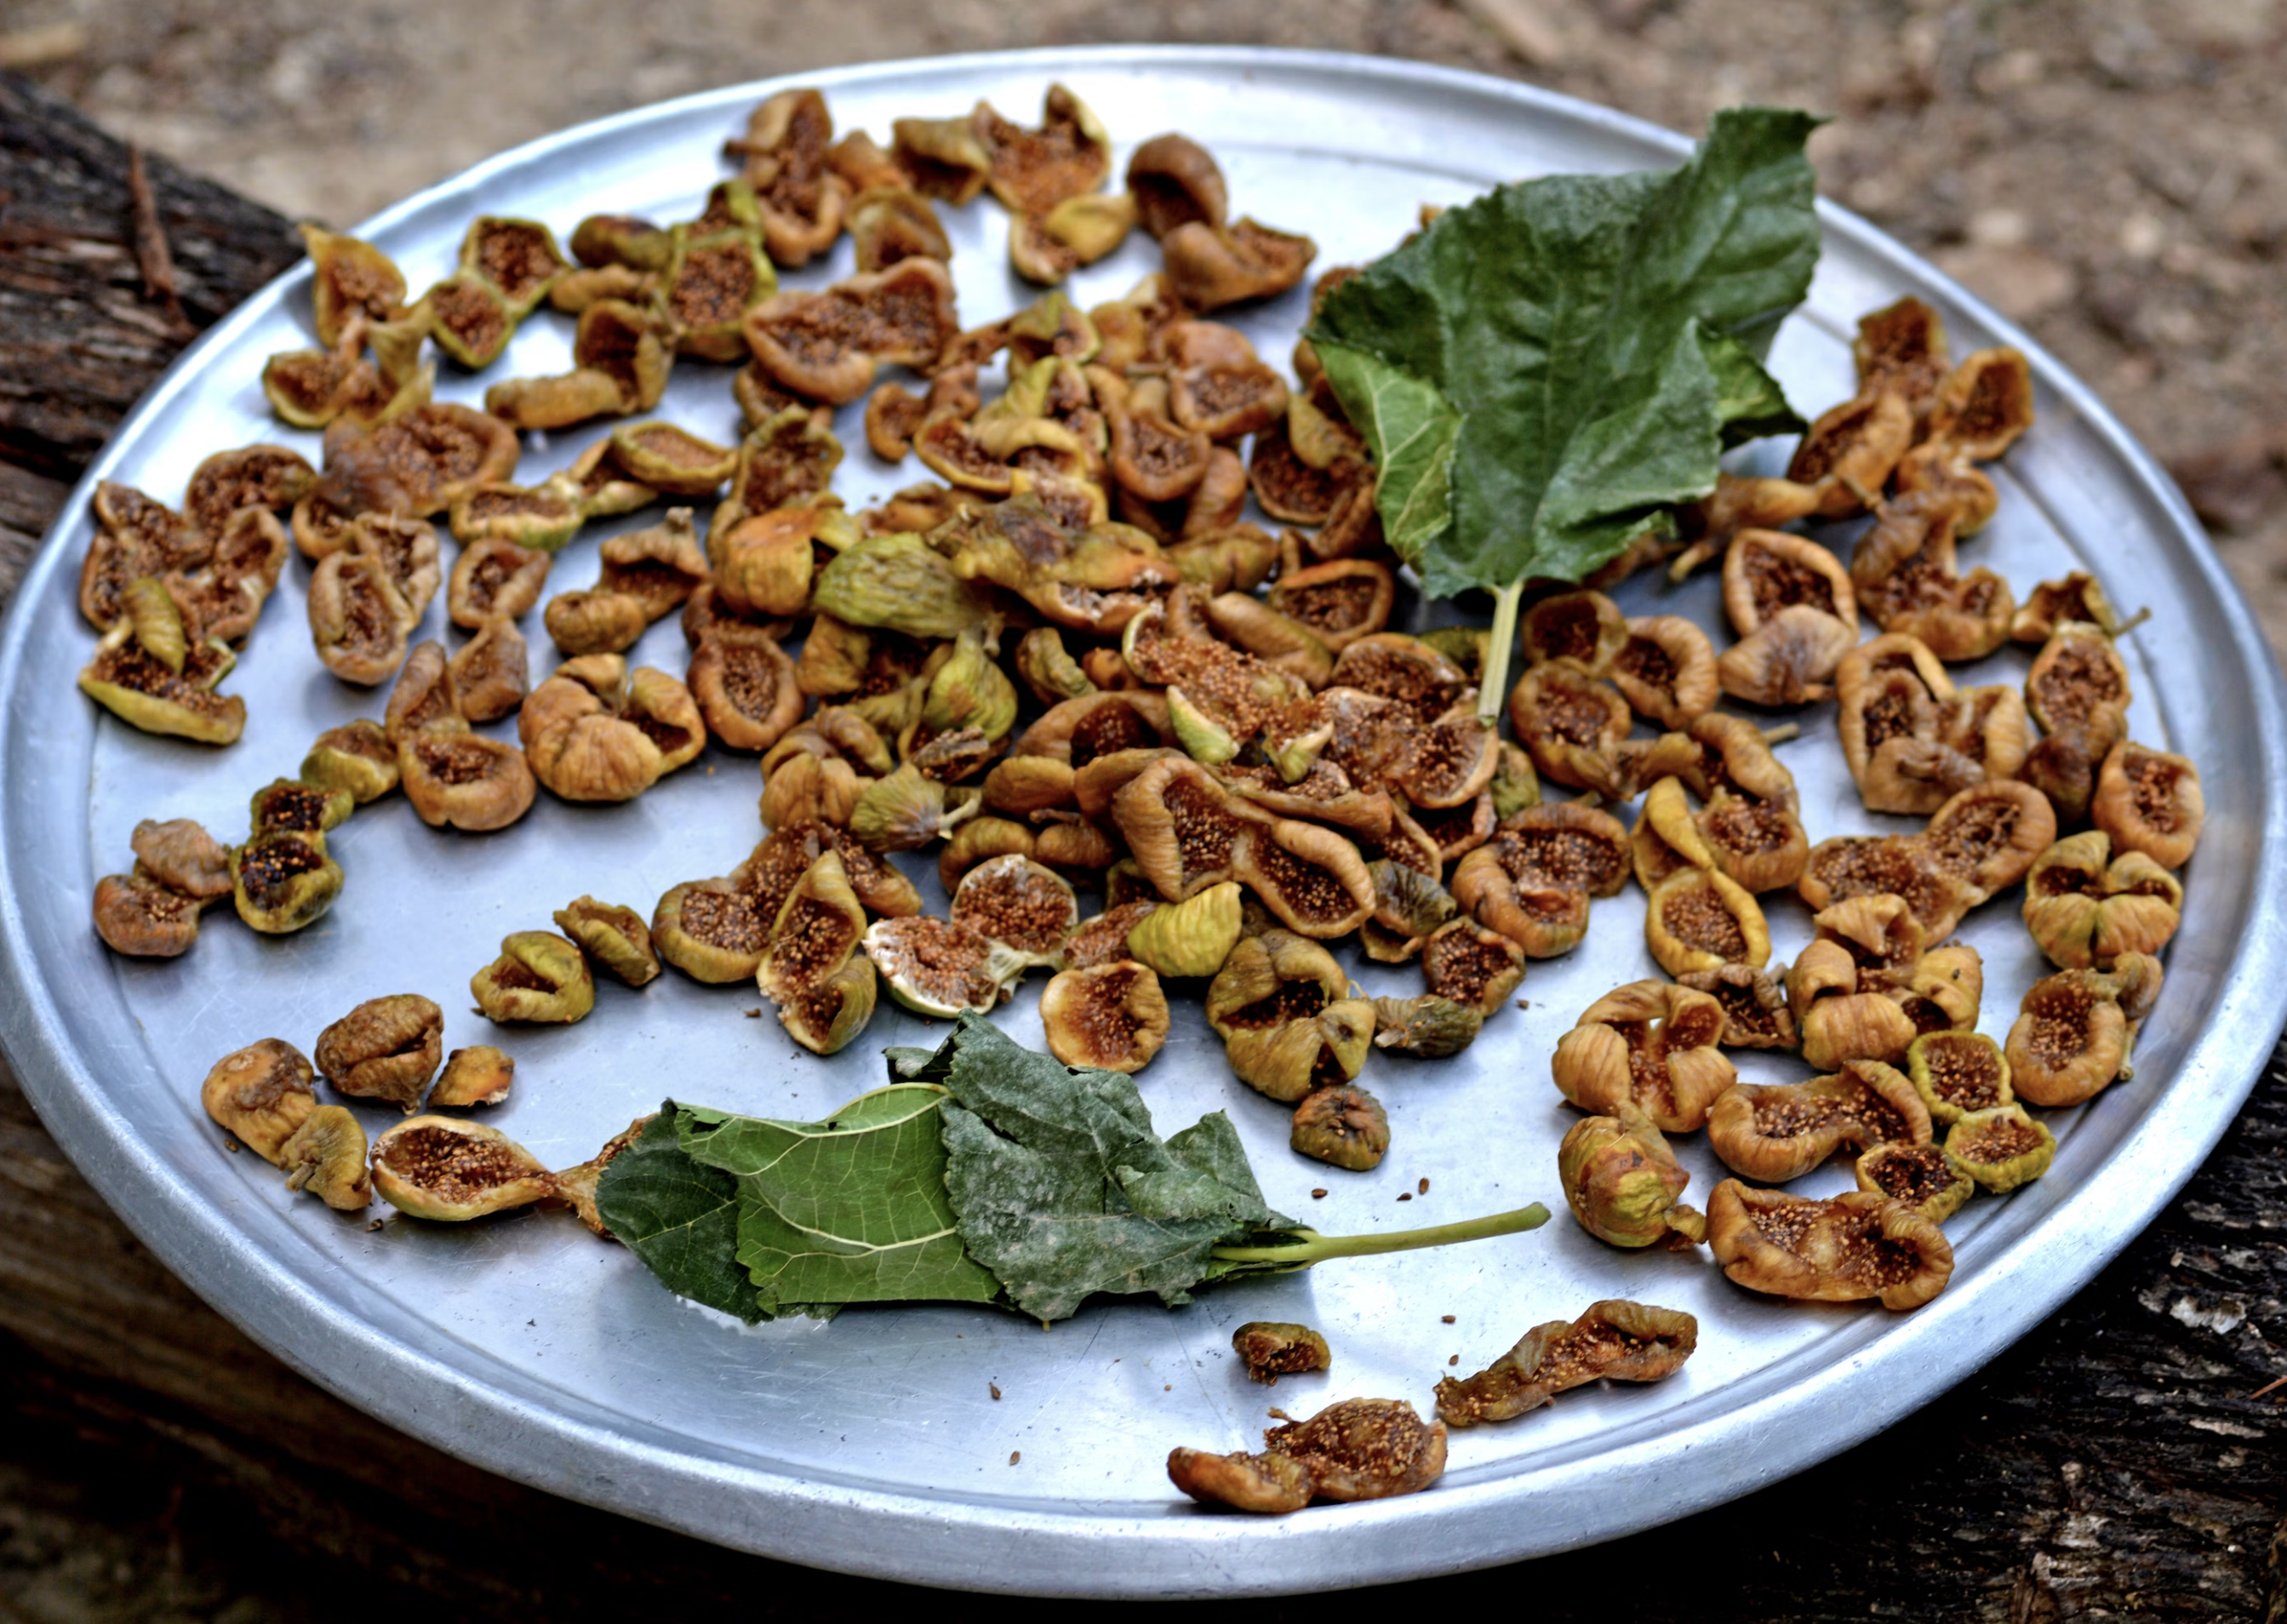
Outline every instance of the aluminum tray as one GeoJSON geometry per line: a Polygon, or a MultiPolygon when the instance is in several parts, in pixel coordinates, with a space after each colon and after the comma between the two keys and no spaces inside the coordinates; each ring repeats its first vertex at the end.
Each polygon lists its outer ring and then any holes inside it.
{"type": "MultiPolygon", "coordinates": [[[[0,797],[0,1038],[37,1108],[70,1155],[160,1257],[256,1339],[335,1393],[429,1442],[529,1484],[741,1548],[830,1568],[981,1589],[1106,1596],[1269,1593],[1389,1580],[1551,1552],[1654,1525],[1766,1485],[1902,1420],[2037,1324],[2147,1224],[2234,1117],[2287,1013],[2282,949],[2287,735],[2274,661],[2173,488],[2085,387],[1987,309],[1862,221],[1828,206],[1826,257],[1773,362],[1795,401],[1815,411],[1852,392],[1847,339],[1856,314],[1911,291],[1943,310],[1957,351],[2008,341],[2032,357],[2041,422],[2002,466],[2000,517],[1967,551],[2020,586],[2081,564],[2152,621],[2131,639],[2135,733],[2202,764],[2210,821],[2137,1080],[2053,1120],[2063,1143],[2052,1176],[2005,1200],[1980,1198],[1952,1225],[1960,1265],[1947,1293],[1917,1313],[1783,1304],[1729,1287],[1703,1256],[1618,1253],[1560,1218],[1536,1234],[1213,1289],[1186,1310],[1106,1303],[1054,1329],[970,1308],[898,1308],[742,1329],[669,1296],[627,1252],[537,1213],[454,1228],[397,1220],[378,1232],[293,1195],[251,1155],[226,1156],[195,1097],[215,1057],[270,1034],[303,1044],[358,998],[417,988],[447,1006],[448,1046],[492,1039],[459,990],[498,940],[584,891],[645,906],[675,881],[727,870],[758,837],[753,760],[716,750],[627,807],[584,810],[546,797],[512,834],[476,838],[430,831],[398,800],[363,811],[334,837],[348,890],[319,927],[273,941],[217,918],[185,959],[142,963],[108,955],[85,923],[93,878],[125,867],[137,819],[189,814],[234,839],[254,788],[293,769],[317,731],[380,707],[317,665],[302,626],[307,566],[296,564],[231,685],[252,701],[245,739],[226,752],[141,735],[99,714],[71,685],[92,642],[73,604],[93,481],[115,477],[173,500],[207,452],[281,433],[257,387],[263,356],[308,344],[306,271],[286,275],[203,337],[119,429],[28,575],[0,645],[4,792],[0,797]],[[1627,1295],[1697,1313],[1702,1349],[1682,1375],[1652,1389],[1583,1390],[1524,1421],[1456,1434],[1444,1480],[1420,1497],[1264,1520],[1201,1512],[1170,1491],[1161,1470],[1169,1446],[1250,1445],[1274,1402],[1304,1414],[1345,1395],[1428,1397],[1436,1375],[1482,1367],[1531,1324],[1627,1295]],[[1254,1387],[1229,1354],[1231,1327],[1253,1317],[1313,1322],[1337,1351],[1332,1375],[1254,1387]]],[[[1212,146],[1239,209],[1317,236],[1324,265],[1369,258],[1412,226],[1416,208],[1530,173],[1668,164],[1685,147],[1666,132],[1521,85],[1398,62],[1235,50],[1112,49],[890,64],[816,75],[843,127],[962,110],[978,97],[1028,118],[1051,78],[1070,83],[1125,144],[1178,128],[1212,146]]],[[[1195,1014],[1141,1081],[1165,1133],[1220,1106],[1238,1122],[1273,1204],[1333,1232],[1438,1221],[1557,1197],[1554,1147],[1568,1121],[1547,1072],[1553,1042],[1595,995],[1652,971],[1634,895],[1600,904],[1585,947],[1531,971],[1528,1011],[1503,1014],[1465,1057],[1443,1064],[1373,1062],[1397,1147],[1376,1173],[1348,1176],[1292,1155],[1283,1112],[1237,1085],[1195,1014]]],[[[746,994],[668,976],[640,994],[607,985],[591,1019],[567,1030],[509,1033],[522,1081],[494,1121],[555,1166],[575,1162],[666,1093],[774,1116],[812,1117],[879,1081],[878,1048],[943,1035],[887,1005],[859,1048],[827,1063],[800,1053],[746,994]]],[[[754,85],[621,115],[519,148],[386,211],[366,227],[421,286],[447,271],[471,215],[690,214],[722,169],[716,148],[771,85],[754,85]]],[[[1842,769],[1828,707],[1785,749],[1814,836],[1906,824],[1864,814],[1842,769]]],[[[950,214],[963,313],[983,321],[1031,297],[1005,268],[1005,217],[989,203],[950,214]]],[[[1986,1031],[2002,1033],[2039,965],[2006,897],[1967,925],[1987,960],[1986,1031]]],[[[661,414],[720,440],[734,432],[727,369],[685,362],[661,414]]],[[[855,503],[920,475],[870,458],[849,408],[840,487],[855,503]]],[[[566,365],[568,322],[531,321],[493,377],[566,365]]],[[[1299,291],[1238,319],[1281,361],[1305,306],[1299,291]]],[[[1144,239],[1078,280],[1084,302],[1122,289],[1156,262],[1144,239]]],[[[1660,603],[1715,623],[1710,571],[1680,592],[1629,582],[1630,613],[1660,603]]],[[[568,462],[593,429],[530,444],[526,477],[568,462]]],[[[605,527],[558,559],[554,589],[587,584],[605,527]]],[[[653,630],[638,657],[680,672],[685,654],[672,620],[653,630]]],[[[1809,937],[1801,908],[1771,907],[1778,958],[1809,937]]],[[[1003,1018],[1019,1039],[1037,1041],[1037,978],[1003,1018]]],[[[813,286],[848,273],[848,242],[789,283],[813,286]]],[[[1700,1199],[1721,1172],[1697,1140],[1683,1147],[1700,1199]]],[[[1364,966],[1372,990],[1413,991],[1412,970],[1364,966]]],[[[2019,681],[2027,660],[2012,650],[1970,676],[2019,681]]],[[[475,400],[485,380],[447,370],[440,394],[475,400]]],[[[1749,1078],[1800,1076],[1798,1064],[1750,1058],[1749,1078]]]]}

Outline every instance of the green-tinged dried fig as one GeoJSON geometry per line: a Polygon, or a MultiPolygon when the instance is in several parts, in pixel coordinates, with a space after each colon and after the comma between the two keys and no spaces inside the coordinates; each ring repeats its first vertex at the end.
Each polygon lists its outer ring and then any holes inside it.
{"type": "Polygon", "coordinates": [[[653,944],[661,958],[704,984],[726,984],[753,978],[761,959],[782,892],[765,917],[755,894],[727,878],[686,882],[669,889],[658,903],[651,925],[653,944]]]}
{"type": "Polygon", "coordinates": [[[954,892],[950,912],[952,922],[977,931],[1030,964],[1051,968],[1061,965],[1064,945],[1078,920],[1078,907],[1072,886],[1056,873],[1025,856],[1009,854],[988,859],[968,871],[954,892]]]}
{"type": "Polygon", "coordinates": [[[1623,1105],[1634,1105],[1666,1132],[1691,1132],[1704,1124],[1710,1106],[1737,1081],[1737,1068],[1717,1046],[1725,1022],[1722,1008],[1711,995],[1672,984],[1644,980],[1625,986],[1591,1004],[1557,1046],[1551,1066],[1558,1089],[1575,1105],[1606,1115],[1618,1115],[1623,1105]]]}
{"type": "Polygon", "coordinates": [[[2060,840],[2034,861],[2025,878],[2024,920],[2037,944],[2060,969],[2079,969],[2109,962],[2122,954],[2155,955],[2172,939],[2180,924],[2183,894],[2181,884],[2149,854],[2133,850],[2113,854],[2110,836],[2101,828],[2060,840]]]}
{"type": "Polygon", "coordinates": [[[1281,1375],[1310,1374],[1330,1369],[1332,1355],[1325,1336],[1304,1325],[1283,1322],[1251,1321],[1238,1327],[1232,1335],[1232,1347],[1253,1381],[1274,1386],[1281,1375]]]}
{"type": "Polygon", "coordinates": [[[93,657],[79,675],[80,689],[112,712],[141,731],[217,744],[233,743],[243,731],[246,708],[241,698],[222,696],[213,691],[236,661],[226,645],[216,639],[188,643],[179,610],[154,581],[155,597],[147,596],[141,622],[132,614],[123,615],[99,640],[93,657]]]}
{"type": "Polygon", "coordinates": [[[1967,1114],[2013,1104],[2010,1065],[2000,1045],[1990,1037],[1973,1032],[1948,1030],[1921,1034],[1909,1046],[1906,1057],[1907,1073],[1935,1125],[1949,1126],[1967,1114]]]}
{"type": "Polygon", "coordinates": [[[980,638],[966,632],[956,639],[954,654],[930,677],[920,720],[920,737],[923,739],[974,727],[993,741],[1006,738],[1013,726],[1018,708],[1016,686],[985,651],[980,638]]]}
{"type": "Polygon", "coordinates": [[[1446,1422],[1460,1427],[1515,1418],[1550,1403],[1555,1394],[1595,1381],[1652,1382],[1679,1370],[1696,1349],[1697,1323],[1691,1314],[1626,1300],[1599,1301],[1575,1322],[1552,1321],[1535,1327],[1488,1369],[1464,1379],[1442,1378],[1436,1387],[1437,1414],[1446,1422]]]}
{"type": "Polygon", "coordinates": [[[1150,967],[1128,959],[1088,968],[1060,970],[1041,994],[1041,1013],[1045,1040],[1051,1053],[1066,1065],[1132,1073],[1141,1070],[1163,1046],[1170,1027],[1170,1012],[1158,977],[1150,967]]]}
{"type": "Polygon", "coordinates": [[[838,852],[824,851],[800,878],[778,911],[756,974],[759,989],[782,1008],[797,1003],[839,972],[851,957],[866,929],[866,918],[838,852]]]}
{"type": "Polygon", "coordinates": [[[780,1025],[805,1048],[820,1055],[833,1055],[857,1037],[869,1022],[878,1002],[878,974],[872,961],[861,955],[850,957],[838,970],[777,1007],[780,1025]]]}
{"type": "Polygon", "coordinates": [[[479,486],[456,499],[448,511],[448,525],[455,537],[468,547],[481,543],[537,554],[542,559],[562,550],[584,526],[590,513],[573,481],[559,475],[534,488],[505,481],[479,486]]]}
{"type": "Polygon", "coordinates": [[[281,778],[250,797],[250,824],[256,835],[281,830],[312,833],[326,833],[347,820],[355,805],[354,798],[347,789],[332,788],[281,778]]]}
{"type": "Polygon", "coordinates": [[[660,960],[653,947],[650,927],[634,909],[582,896],[553,915],[557,928],[629,986],[643,986],[661,974],[660,960]]]}
{"type": "Polygon", "coordinates": [[[954,574],[950,563],[917,535],[893,535],[867,537],[840,553],[817,574],[811,602],[817,610],[851,626],[880,628],[922,638],[952,638],[965,631],[982,631],[991,613],[980,590],[954,574]]]}
{"type": "Polygon", "coordinates": [[[321,1032],[313,1055],[318,1070],[339,1093],[394,1104],[408,1114],[415,1111],[438,1066],[441,1053],[442,1014],[436,1003],[421,994],[404,994],[367,1000],[321,1032]]]}
{"type": "Polygon", "coordinates": [[[354,316],[385,321],[401,311],[408,287],[401,272],[383,251],[363,241],[305,223],[298,227],[313,267],[312,298],[316,328],[320,344],[334,345],[354,316]]]}
{"type": "Polygon", "coordinates": [[[444,1068],[430,1095],[429,1106],[471,1107],[499,1105],[507,1099],[513,1083],[514,1058],[495,1046],[480,1045],[455,1050],[447,1057],[444,1068]]]}
{"type": "Polygon", "coordinates": [[[1453,918],[1459,905],[1436,877],[1384,857],[1367,865],[1374,883],[1376,899],[1373,915],[1362,929],[1362,941],[1368,956],[1381,963],[1402,963],[1418,956],[1428,936],[1453,918]]]}
{"type": "Polygon", "coordinates": [[[1330,954],[1312,940],[1281,931],[1244,939],[1236,945],[1214,978],[1205,999],[1205,1012],[1212,1028],[1227,1042],[1243,1033],[1273,1028],[1296,1018],[1315,1016],[1329,1003],[1344,996],[1349,980],[1330,954]]]}
{"type": "Polygon", "coordinates": [[[463,368],[479,371],[489,366],[504,353],[517,323],[504,298],[484,278],[465,273],[452,275],[430,287],[414,308],[415,315],[425,319],[436,345],[463,368]]]}
{"type": "Polygon", "coordinates": [[[987,1013],[1008,997],[1026,968],[1022,956],[993,942],[977,931],[949,921],[916,916],[878,920],[867,931],[861,945],[898,1002],[922,1014],[946,1018],[964,1011],[987,1013]]]}
{"type": "Polygon", "coordinates": [[[1011,219],[1009,240],[1010,265],[1024,277],[1041,285],[1054,285],[1078,269],[1104,257],[1120,247],[1137,218],[1133,201],[1123,194],[1084,194],[1064,199],[1042,214],[1024,213],[1011,219]]]}
{"type": "Polygon", "coordinates": [[[1178,903],[1155,908],[1135,925],[1127,937],[1128,954],[1161,975],[1179,978],[1213,977],[1223,966],[1240,936],[1240,888],[1235,882],[1223,882],[1178,903]]]}
{"type": "Polygon", "coordinates": [[[230,865],[234,902],[240,915],[252,929],[268,935],[297,931],[322,916],[340,892],[344,880],[342,869],[328,854],[323,834],[281,831],[257,836],[232,852],[230,865]]]}
{"type": "Polygon", "coordinates": [[[1936,1144],[1916,1145],[1888,1144],[1876,1146],[1857,1158],[1854,1173],[1860,1190],[1894,1199],[1935,1224],[1940,1224],[1958,1211],[1975,1191],[1974,1181],[1954,1168],[1943,1148],[1936,1144]]]}
{"type": "Polygon", "coordinates": [[[1348,1170],[1364,1172],[1379,1165],[1391,1141],[1386,1112],[1372,1094],[1357,1087],[1341,1085],[1318,1089],[1302,1099],[1294,1112],[1289,1144],[1297,1153],[1348,1170]]]}
{"type": "Polygon", "coordinates": [[[367,1163],[368,1142],[363,1129],[350,1110],[337,1105],[319,1105],[280,1148],[277,1163],[289,1173],[288,1188],[310,1192],[337,1211],[361,1211],[369,1205],[373,1186],[367,1163]]]}
{"type": "Polygon", "coordinates": [[[692,498],[710,496],[733,475],[738,459],[738,448],[717,445],[667,422],[656,421],[620,425],[610,435],[613,459],[627,475],[666,495],[692,498]]]}
{"type": "Polygon", "coordinates": [[[139,875],[202,905],[231,893],[228,849],[192,820],[178,819],[162,822],[147,820],[138,822],[130,837],[139,875]]]}
{"type": "Polygon", "coordinates": [[[389,1128],[373,1144],[372,1167],[375,1188],[384,1200],[410,1216],[436,1221],[459,1222],[540,1201],[555,1193],[555,1179],[535,1157],[495,1129],[461,1119],[423,1114],[389,1128]]]}
{"type": "Polygon", "coordinates": [[[1508,937],[1466,919],[1455,919],[1434,931],[1423,941],[1420,958],[1428,993],[1464,1004],[1487,1018],[1500,1010],[1523,979],[1528,956],[1508,937]]]}
{"type": "Polygon", "coordinates": [[[1375,1018],[1371,1000],[1338,998],[1310,1015],[1294,1017],[1272,1026],[1236,1032],[1226,1042],[1226,1054],[1238,1079],[1269,1097],[1285,1103],[1299,1100],[1316,1089],[1331,1088],[1354,1079],[1360,1073],[1371,1047],[1375,1018]]]}
{"type": "Polygon", "coordinates": [[[320,788],[346,789],[358,804],[368,804],[397,788],[400,776],[396,750],[379,724],[364,717],[320,734],[301,765],[298,777],[320,788]]]}
{"type": "Polygon", "coordinates": [[[267,1038],[233,1052],[214,1064],[202,1087],[202,1103],[210,1119],[266,1161],[279,1164],[283,1147],[317,1108],[312,1063],[295,1048],[281,1039],[267,1038]]]}
{"type": "Polygon", "coordinates": [[[1729,1279],[1747,1289],[1796,1299],[1827,1301],[1879,1300],[1895,1311],[1919,1307],[1942,1292],[1953,1270],[1953,1250],[1934,1222],[1904,1204],[1882,1195],[1856,1192],[1821,1200],[1750,1187],[1727,1178],[1712,1192],[1707,1214],[1709,1247],[1729,1279]]]}
{"type": "Polygon", "coordinates": [[[524,1022],[568,1024],[583,1018],[594,1007],[594,985],[584,957],[574,943],[547,931],[524,931],[503,939],[501,956],[471,978],[471,993],[483,1013],[497,1023],[524,1022]]]}
{"type": "Polygon", "coordinates": [[[966,809],[949,806],[946,786],[926,776],[915,764],[909,762],[865,789],[851,814],[849,826],[853,836],[869,851],[879,852],[922,849],[957,825],[981,803],[970,802],[966,809]]]}
{"type": "Polygon", "coordinates": [[[2046,1125],[2030,1116],[2021,1105],[2010,1104],[1966,1113],[1950,1127],[1943,1146],[1947,1161],[1952,1168],[1993,1194],[2005,1193],[2045,1175],[2054,1161],[2056,1146],[2054,1136],[2046,1125]]]}
{"type": "Polygon", "coordinates": [[[1678,1234],[1694,1244],[1705,1240],[1705,1217],[1679,1200],[1691,1176],[1680,1167],[1656,1124],[1632,1105],[1622,1104],[1612,1116],[1591,1116],[1573,1124],[1560,1146],[1560,1173],[1567,1202],[1584,1229],[1608,1243],[1626,1248],[1643,1248],[1678,1234]]]}
{"type": "Polygon", "coordinates": [[[573,256],[582,266],[621,265],[638,270],[656,271],[664,267],[671,251],[671,238],[667,231],[637,217],[595,215],[583,218],[575,228],[570,244],[573,256]]]}
{"type": "Polygon", "coordinates": [[[1017,646],[1016,657],[1017,671],[1037,699],[1047,707],[1096,692],[1096,686],[1064,649],[1060,631],[1056,627],[1040,627],[1027,632],[1017,646]]]}
{"type": "Polygon", "coordinates": [[[1407,999],[1381,996],[1373,1000],[1376,1019],[1375,1046],[1426,1058],[1444,1058],[1460,1052],[1472,1043],[1485,1018],[1476,1008],[1445,996],[1432,994],[1407,999]]]}
{"type": "Polygon", "coordinates": [[[196,944],[202,904],[198,899],[173,889],[142,873],[103,876],[92,893],[92,917],[98,934],[114,951],[138,957],[177,957],[196,944]]]}

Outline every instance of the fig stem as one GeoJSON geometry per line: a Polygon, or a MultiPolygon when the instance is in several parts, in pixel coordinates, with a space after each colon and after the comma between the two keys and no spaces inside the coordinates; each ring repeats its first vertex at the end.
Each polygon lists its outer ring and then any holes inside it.
{"type": "Polygon", "coordinates": [[[1455,1223],[1395,1232],[1350,1236],[1325,1236],[1306,1229],[1294,1231],[1309,1238],[1299,1243],[1272,1247],[1218,1246],[1212,1249],[1215,1258],[1233,1263],[1282,1264],[1305,1267],[1333,1257],[1365,1256],[1421,1248],[1528,1232],[1546,1224],[1551,1216],[1546,1205],[1536,1202],[1523,1208],[1455,1223]]]}
{"type": "Polygon", "coordinates": [[[1498,594],[1479,695],[1478,719],[1486,727],[1498,727],[1506,693],[1507,675],[1517,638],[1517,623],[1524,582],[1521,581],[1506,587],[1498,594]]]}

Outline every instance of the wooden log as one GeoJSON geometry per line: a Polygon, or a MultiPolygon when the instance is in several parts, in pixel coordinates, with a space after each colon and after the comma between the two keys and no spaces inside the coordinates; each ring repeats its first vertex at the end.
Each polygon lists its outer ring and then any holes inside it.
{"type": "MultiPolygon", "coordinates": [[[[2287,1463],[2276,1445],[2287,1352],[2275,1343],[2287,1292],[2287,1049],[2219,1149],[2155,1226],[2063,1311],[1982,1372],[1886,1435],[1803,1475],[1666,1528],[1516,1569],[1408,1587],[1410,1606],[1529,1607],[1547,1620],[1981,1619],[2020,1624],[2085,1618],[2287,1619],[2287,1525],[2279,1518],[2287,1463]]],[[[232,1596],[265,1601],[265,1610],[450,1608],[466,1620],[700,1614],[709,1610],[943,1604],[919,1592],[748,1558],[503,1481],[397,1434],[292,1374],[202,1304],[131,1237],[48,1139],[12,1080],[0,1071],[0,1528],[38,1526],[56,1551],[117,1551],[116,1612],[217,1611],[232,1596]]],[[[151,158],[142,254],[127,152],[51,97],[0,74],[0,598],[107,431],[188,338],[292,260],[299,250],[279,217],[151,158]],[[164,228],[180,321],[148,282],[152,217],[164,228]]],[[[12,1617],[27,1543],[0,1541],[0,1618],[12,1617]]]]}

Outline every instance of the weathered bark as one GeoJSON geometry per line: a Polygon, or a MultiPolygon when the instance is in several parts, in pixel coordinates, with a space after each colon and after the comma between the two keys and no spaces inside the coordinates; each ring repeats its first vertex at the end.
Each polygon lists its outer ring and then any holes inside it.
{"type": "MultiPolygon", "coordinates": [[[[1528,1611],[1554,1620],[1919,1619],[2287,1619],[2279,1391],[2251,1396],[2287,1371],[2287,1352],[2267,1339],[2287,1295],[2287,1050],[2281,1052],[2240,1121],[2180,1199],[2099,1281],[1991,1367],[1887,1435],[1804,1475],[1674,1526],[1515,1571],[1408,1587],[1409,1608],[1528,1611]]],[[[461,1619],[516,1621],[943,1604],[916,1593],[748,1559],[494,1478],[384,1428],[279,1366],[194,1297],[134,1240],[59,1153],[0,1071],[0,1618],[45,1549],[118,1552],[111,1617],[211,1615],[234,1596],[303,1614],[450,1609],[461,1619]]],[[[187,337],[291,260],[297,249],[278,217],[153,160],[149,173],[185,322],[145,282],[124,149],[22,82],[0,75],[0,598],[87,458],[187,337]]]]}

